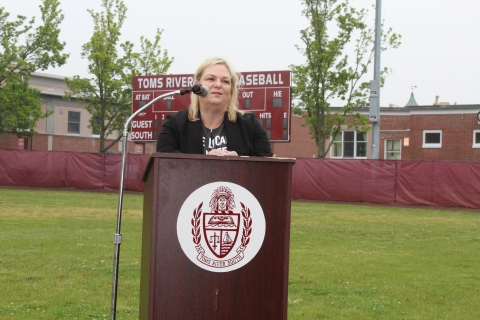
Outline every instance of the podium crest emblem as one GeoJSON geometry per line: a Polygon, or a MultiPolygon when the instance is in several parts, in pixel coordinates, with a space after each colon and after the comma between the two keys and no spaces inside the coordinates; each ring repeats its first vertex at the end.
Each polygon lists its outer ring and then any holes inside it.
{"type": "Polygon", "coordinates": [[[226,182],[216,182],[204,186],[198,189],[188,197],[180,211],[177,223],[177,233],[181,247],[190,260],[199,266],[207,270],[217,272],[227,272],[241,267],[252,260],[262,245],[265,233],[265,220],[261,206],[256,199],[249,191],[238,185],[226,182]]]}

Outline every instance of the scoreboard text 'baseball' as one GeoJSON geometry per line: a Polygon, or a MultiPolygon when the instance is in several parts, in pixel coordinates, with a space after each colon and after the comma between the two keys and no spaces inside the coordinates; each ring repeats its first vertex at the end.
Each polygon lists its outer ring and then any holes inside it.
{"type": "MultiPolygon", "coordinates": [[[[239,76],[240,87],[238,95],[239,109],[248,112],[254,113],[266,131],[271,142],[290,142],[291,76],[291,71],[266,71],[264,72],[244,72],[239,76]]],[[[190,101],[190,94],[184,95],[174,95],[158,101],[138,115],[132,121],[132,141],[155,141],[158,137],[162,124],[169,114],[188,108],[190,101]]],[[[180,89],[190,89],[193,85],[193,75],[189,74],[173,75],[139,76],[133,77],[132,114],[140,108],[158,96],[180,89]]]]}

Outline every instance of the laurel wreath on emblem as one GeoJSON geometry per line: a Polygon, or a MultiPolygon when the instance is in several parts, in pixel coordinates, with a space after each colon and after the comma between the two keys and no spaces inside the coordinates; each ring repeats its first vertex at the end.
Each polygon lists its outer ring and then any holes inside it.
{"type": "Polygon", "coordinates": [[[250,217],[250,209],[240,202],[240,203],[242,207],[242,214],[244,221],[244,228],[242,238],[242,244],[245,248],[247,246],[250,240],[250,236],[252,229],[252,220],[250,217]]]}
{"type": "Polygon", "coordinates": [[[193,242],[197,245],[199,244],[201,239],[200,230],[200,217],[202,212],[201,209],[203,205],[203,201],[198,207],[199,208],[194,209],[193,213],[193,217],[194,217],[191,222],[193,227],[192,230],[193,238],[193,242]]]}

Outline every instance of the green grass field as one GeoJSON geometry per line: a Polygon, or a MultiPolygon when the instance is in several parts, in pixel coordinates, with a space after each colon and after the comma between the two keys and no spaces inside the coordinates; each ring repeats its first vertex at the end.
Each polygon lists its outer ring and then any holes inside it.
{"type": "MultiPolygon", "coordinates": [[[[444,210],[304,202],[293,202],[292,208],[291,247],[289,285],[289,319],[480,319],[480,211],[464,210],[444,210]]],[[[14,189],[0,188],[0,319],[109,319],[110,311],[113,258],[113,236],[115,231],[118,195],[114,193],[96,193],[73,191],[14,189]]],[[[117,319],[138,319],[142,207],[143,196],[139,194],[125,194],[123,211],[117,319]]]]}

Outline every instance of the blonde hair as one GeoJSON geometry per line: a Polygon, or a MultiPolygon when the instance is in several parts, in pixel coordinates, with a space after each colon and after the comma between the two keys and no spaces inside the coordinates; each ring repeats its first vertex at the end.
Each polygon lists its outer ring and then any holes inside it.
{"type": "MultiPolygon", "coordinates": [[[[224,59],[215,57],[206,60],[199,66],[194,76],[194,81],[199,82],[206,68],[219,64],[225,65],[229,71],[231,76],[230,83],[231,81],[230,98],[227,105],[228,118],[231,123],[236,122],[237,112],[244,115],[244,112],[238,109],[238,100],[239,78],[237,74],[230,63],[224,59]]],[[[189,107],[188,118],[191,121],[199,121],[199,97],[195,94],[191,93],[191,103],[189,107]]]]}

